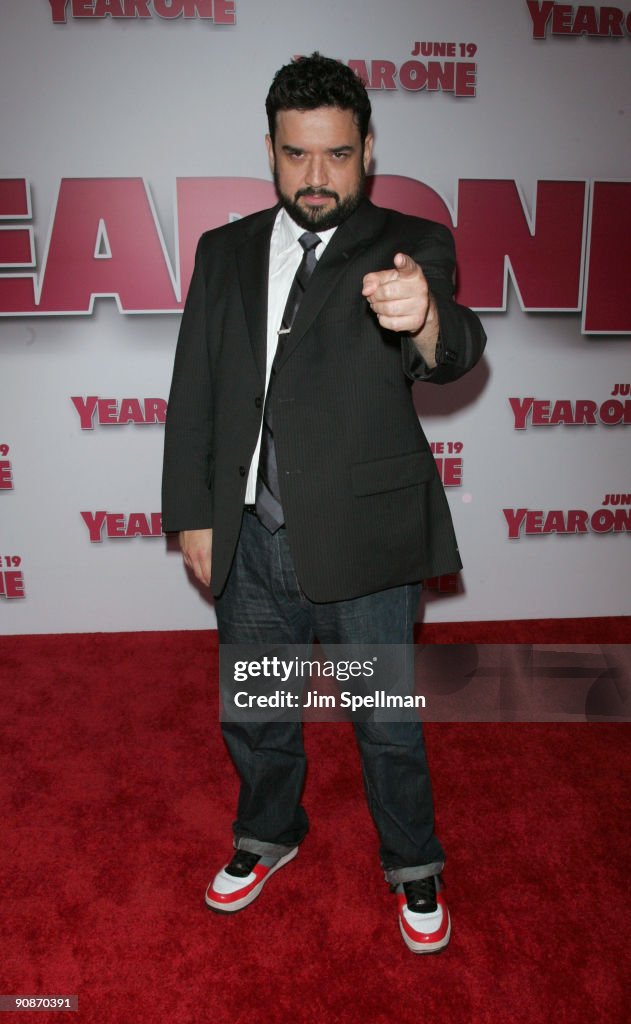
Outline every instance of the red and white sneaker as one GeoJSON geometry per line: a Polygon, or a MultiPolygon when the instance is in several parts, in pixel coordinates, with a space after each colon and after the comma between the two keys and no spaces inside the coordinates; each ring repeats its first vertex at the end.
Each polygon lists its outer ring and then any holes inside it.
{"type": "Polygon", "coordinates": [[[409,949],[416,953],[437,953],[448,945],[450,939],[451,925],[448,908],[435,876],[402,883],[396,889],[399,912],[399,924],[402,936],[409,949]]]}
{"type": "Polygon", "coordinates": [[[299,853],[297,846],[281,857],[255,854],[245,850],[237,850],[232,859],[215,877],[208,888],[205,897],[206,904],[215,911],[227,913],[236,912],[246,907],[258,897],[265,883],[272,874],[293,859],[299,853]]]}

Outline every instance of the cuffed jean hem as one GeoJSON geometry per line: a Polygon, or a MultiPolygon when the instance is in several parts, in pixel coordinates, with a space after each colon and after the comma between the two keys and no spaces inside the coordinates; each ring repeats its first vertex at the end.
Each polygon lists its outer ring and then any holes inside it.
{"type": "Polygon", "coordinates": [[[444,867],[444,861],[437,861],[428,864],[411,867],[385,870],[385,879],[391,885],[395,885],[440,874],[444,867]]]}
{"type": "Polygon", "coordinates": [[[289,846],[262,841],[246,836],[234,836],[234,848],[265,856],[281,857],[291,852],[296,846],[289,846]]]}

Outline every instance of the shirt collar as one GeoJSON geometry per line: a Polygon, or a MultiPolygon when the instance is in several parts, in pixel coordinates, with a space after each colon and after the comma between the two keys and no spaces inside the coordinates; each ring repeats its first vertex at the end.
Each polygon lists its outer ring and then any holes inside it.
{"type": "MultiPolygon", "coordinates": [[[[283,207],[279,212],[277,223],[278,233],[279,250],[283,252],[294,247],[300,237],[306,230],[295,222],[283,207]]],[[[320,231],[314,231],[322,239],[322,244],[317,247],[317,256],[319,258],[337,229],[336,227],[320,231]]]]}

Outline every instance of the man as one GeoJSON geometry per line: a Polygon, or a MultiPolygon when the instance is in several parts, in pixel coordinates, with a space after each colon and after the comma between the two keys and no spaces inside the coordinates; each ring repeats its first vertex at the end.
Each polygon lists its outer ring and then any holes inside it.
{"type": "MultiPolygon", "coordinates": [[[[411,643],[421,579],[458,570],[461,566],[445,495],[410,395],[414,379],[445,383],[468,371],[482,355],[485,337],[476,315],[452,301],[454,254],[450,233],[438,224],[375,207],[364,197],[365,176],[371,161],[370,104],[362,83],[346,66],[315,53],[279,69],[267,98],[269,160],[280,205],[202,235],[181,327],[166,425],[163,512],[165,530],[179,531],[185,563],[205,585],[212,583],[221,643],[306,644],[316,636],[323,643],[411,643]]],[[[369,806],[381,840],[380,854],[385,876],[398,898],[400,930],[409,949],[421,953],[439,951],[449,942],[450,921],[439,879],[445,856],[434,832],[431,790],[420,722],[355,722],[369,806]]],[[[300,800],[306,766],[299,722],[223,723],[224,736],[241,779],[233,857],[209,885],[205,900],[212,909],[231,913],[251,904],[271,876],[295,856],[309,824],[300,800]]]]}

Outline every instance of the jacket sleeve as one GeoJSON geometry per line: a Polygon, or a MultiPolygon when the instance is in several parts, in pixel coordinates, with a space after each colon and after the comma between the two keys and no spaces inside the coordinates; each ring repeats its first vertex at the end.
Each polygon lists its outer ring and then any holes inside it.
{"type": "Polygon", "coordinates": [[[414,256],[424,273],[438,310],[440,332],[436,355],[438,365],[430,370],[410,336],[406,334],[402,339],[403,372],[412,380],[440,384],[447,383],[459,378],[476,365],[484,351],[486,335],[478,317],[473,311],[456,303],[453,298],[455,274],[455,250],[451,232],[440,224],[432,224],[433,231],[414,256]]]}
{"type": "Polygon", "coordinates": [[[207,325],[206,308],[207,299],[204,251],[204,235],[197,246],[195,265],[183,313],[177,345],[166,419],[162,489],[162,506],[163,528],[166,532],[193,529],[204,529],[212,526],[212,505],[210,487],[212,452],[212,387],[206,329],[207,325]]]}

